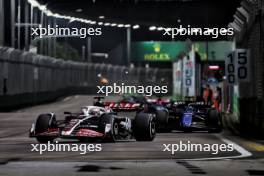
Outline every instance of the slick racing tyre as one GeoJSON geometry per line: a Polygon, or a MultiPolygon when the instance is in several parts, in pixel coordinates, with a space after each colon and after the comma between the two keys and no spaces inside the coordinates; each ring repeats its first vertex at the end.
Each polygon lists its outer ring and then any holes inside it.
{"type": "Polygon", "coordinates": [[[222,121],[220,113],[215,109],[210,109],[208,112],[207,116],[208,118],[208,125],[210,129],[209,132],[216,133],[217,133],[221,132],[223,128],[222,123],[222,121]]]}
{"type": "Polygon", "coordinates": [[[169,115],[168,117],[168,112],[164,110],[157,110],[155,114],[156,114],[156,119],[155,117],[156,123],[156,127],[157,131],[162,133],[171,132],[172,130],[168,125],[169,115]]]}
{"type": "MultiPolygon", "coordinates": [[[[56,128],[57,126],[57,124],[55,116],[52,114],[42,114],[38,116],[36,123],[35,129],[35,133],[38,134],[48,131],[49,128],[56,128]]],[[[53,142],[54,138],[55,137],[47,136],[37,136],[37,141],[41,143],[47,143],[48,141],[53,142]]]]}
{"type": "Polygon", "coordinates": [[[151,114],[140,112],[140,113],[136,115],[136,117],[134,121],[134,136],[137,141],[151,141],[155,138],[156,132],[155,122],[153,117],[151,114]]]}
{"type": "Polygon", "coordinates": [[[156,113],[156,118],[158,123],[164,125],[166,125],[168,122],[168,113],[164,110],[157,110],[156,113]]]}

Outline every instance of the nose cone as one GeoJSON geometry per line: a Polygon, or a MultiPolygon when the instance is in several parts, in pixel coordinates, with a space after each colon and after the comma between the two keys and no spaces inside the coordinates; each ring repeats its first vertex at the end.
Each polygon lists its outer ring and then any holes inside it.
{"type": "Polygon", "coordinates": [[[184,127],[190,127],[192,123],[192,114],[190,113],[185,113],[183,116],[182,123],[184,127]]]}

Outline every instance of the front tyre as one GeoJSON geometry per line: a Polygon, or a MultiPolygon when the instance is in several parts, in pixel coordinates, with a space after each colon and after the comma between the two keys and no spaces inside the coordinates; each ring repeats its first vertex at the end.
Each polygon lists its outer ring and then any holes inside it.
{"type": "Polygon", "coordinates": [[[100,131],[102,131],[105,135],[104,139],[102,140],[105,142],[116,142],[116,141],[118,137],[119,126],[117,121],[115,120],[115,116],[108,114],[106,114],[102,116],[100,122],[99,127],[100,131]]]}
{"type": "Polygon", "coordinates": [[[153,117],[151,114],[140,112],[136,117],[134,121],[134,136],[137,141],[151,141],[155,138],[156,132],[155,122],[153,117]]]}
{"type": "MultiPolygon", "coordinates": [[[[35,131],[36,134],[40,134],[46,132],[51,128],[53,128],[57,127],[56,119],[53,114],[43,114],[39,115],[36,122],[35,131]]],[[[41,143],[54,142],[52,141],[56,138],[49,136],[37,136],[37,141],[41,143]]]]}

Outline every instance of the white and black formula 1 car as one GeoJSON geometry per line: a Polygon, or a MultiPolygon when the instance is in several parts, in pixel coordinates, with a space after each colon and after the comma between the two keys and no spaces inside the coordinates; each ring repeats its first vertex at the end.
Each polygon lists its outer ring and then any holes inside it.
{"type": "Polygon", "coordinates": [[[130,139],[134,137],[137,141],[152,141],[155,137],[156,134],[154,118],[153,114],[140,112],[136,114],[135,119],[131,119],[127,117],[120,117],[114,112],[110,108],[106,108],[95,106],[84,106],[79,113],[64,112],[65,116],[64,120],[56,120],[56,115],[52,113],[42,114],[39,115],[35,123],[33,123],[30,132],[30,137],[34,137],[40,142],[52,142],[56,138],[73,138],[78,139],[81,141],[89,141],[98,139],[109,142],[113,142],[121,140],[125,140],[130,139]]]}

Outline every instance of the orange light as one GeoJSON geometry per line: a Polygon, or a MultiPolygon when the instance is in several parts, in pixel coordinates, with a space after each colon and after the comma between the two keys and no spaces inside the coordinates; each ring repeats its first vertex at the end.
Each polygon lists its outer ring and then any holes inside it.
{"type": "Polygon", "coordinates": [[[103,77],[102,76],[100,81],[102,82],[100,83],[107,84],[109,83],[108,79],[107,79],[103,77]]]}

